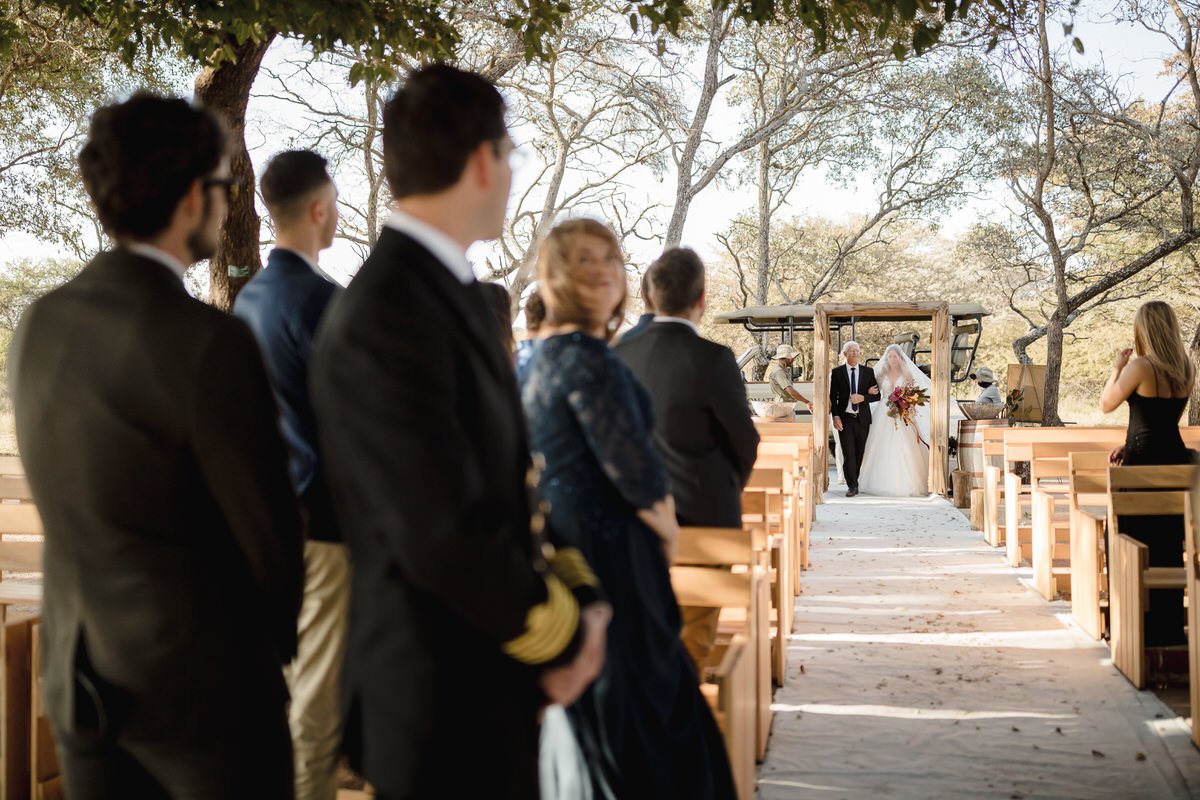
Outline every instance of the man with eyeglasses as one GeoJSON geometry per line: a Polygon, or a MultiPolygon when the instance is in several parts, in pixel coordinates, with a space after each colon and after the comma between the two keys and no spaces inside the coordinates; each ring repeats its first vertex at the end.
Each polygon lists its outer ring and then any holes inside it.
{"type": "Polygon", "coordinates": [[[83,183],[115,247],[95,257],[76,278],[31,305],[14,337],[9,364],[19,446],[45,532],[42,634],[45,703],[60,755],[67,796],[74,798],[291,798],[294,784],[282,665],[294,655],[303,576],[300,522],[267,376],[253,336],[242,322],[188,296],[183,281],[185,266],[214,255],[230,191],[226,128],[212,113],[183,101],[140,94],[96,111],[79,160],[83,183]]]}
{"type": "Polygon", "coordinates": [[[351,612],[343,679],[345,750],[380,798],[538,798],[538,709],[548,701],[570,705],[599,673],[610,609],[598,599],[596,580],[577,550],[540,541],[544,522],[526,487],[531,455],[511,364],[494,333],[492,310],[486,305],[465,252],[472,243],[501,236],[512,175],[503,101],[495,86],[478,75],[437,64],[412,73],[384,109],[384,168],[394,199],[394,212],[372,253],[345,292],[331,303],[318,334],[311,379],[317,424],[340,525],[352,555],[351,612]]]}

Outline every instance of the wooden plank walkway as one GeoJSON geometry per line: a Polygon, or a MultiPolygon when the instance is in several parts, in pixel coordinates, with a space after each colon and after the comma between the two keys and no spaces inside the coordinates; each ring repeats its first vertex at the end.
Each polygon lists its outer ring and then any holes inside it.
{"type": "Polygon", "coordinates": [[[952,798],[1200,798],[1200,753],[1190,744],[1188,727],[1150,692],[1138,692],[1112,667],[1107,646],[1091,640],[1070,622],[1068,603],[1044,601],[1032,588],[1030,571],[1008,568],[1000,551],[988,547],[960,513],[940,498],[896,500],[863,496],[847,500],[841,488],[828,493],[812,536],[813,568],[805,573],[789,650],[789,683],[775,694],[775,718],[768,756],[759,773],[759,798],[952,798]]]}

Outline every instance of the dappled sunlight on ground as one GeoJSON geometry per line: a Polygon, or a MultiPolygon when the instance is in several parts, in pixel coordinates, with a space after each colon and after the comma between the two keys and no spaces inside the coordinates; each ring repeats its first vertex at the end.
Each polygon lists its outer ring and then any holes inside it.
{"type": "Polygon", "coordinates": [[[812,540],[812,569],[804,573],[789,654],[788,684],[775,694],[773,734],[759,784],[760,798],[941,798],[1180,798],[1200,796],[1200,754],[1190,744],[1185,723],[1150,693],[1136,691],[1111,667],[1108,650],[1071,623],[1066,602],[1047,603],[1022,582],[1029,570],[1012,570],[951,505],[935,497],[895,500],[830,494],[819,508],[812,540]]]}

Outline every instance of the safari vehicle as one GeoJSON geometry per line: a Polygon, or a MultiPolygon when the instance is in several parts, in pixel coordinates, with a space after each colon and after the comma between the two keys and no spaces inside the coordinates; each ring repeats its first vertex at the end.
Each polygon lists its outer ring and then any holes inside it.
{"type": "MultiPolygon", "coordinates": [[[[777,305],[749,307],[716,315],[714,323],[741,325],[758,340],[738,356],[738,365],[748,377],[746,384],[748,398],[752,401],[770,401],[772,397],[769,385],[761,380],[777,344],[784,343],[795,346],[796,340],[814,332],[815,307],[811,305],[777,305]]],[[[983,329],[983,318],[991,313],[980,304],[949,304],[951,332],[951,383],[959,383],[969,379],[983,329]]],[[[838,318],[831,321],[831,335],[837,352],[845,342],[856,339],[857,325],[859,321],[911,323],[911,318],[899,314],[894,318],[876,316],[838,318]]],[[[927,375],[930,368],[928,361],[930,350],[922,345],[920,334],[914,331],[905,331],[892,338],[927,375]]],[[[802,395],[811,399],[813,395],[812,375],[794,376],[804,378],[792,383],[802,395]]],[[[964,416],[952,400],[950,410],[952,427],[964,416]]],[[[807,416],[809,411],[797,403],[797,415],[807,416]]],[[[875,359],[869,358],[866,363],[873,366],[875,359]]]]}

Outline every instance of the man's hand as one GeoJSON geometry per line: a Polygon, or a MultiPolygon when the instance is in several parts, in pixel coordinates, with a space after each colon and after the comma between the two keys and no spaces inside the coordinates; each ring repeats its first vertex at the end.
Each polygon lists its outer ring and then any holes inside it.
{"type": "Polygon", "coordinates": [[[584,626],[584,640],[579,652],[570,664],[543,672],[539,680],[540,687],[550,701],[565,706],[573,704],[599,675],[605,661],[606,629],[611,619],[612,609],[608,603],[598,602],[587,606],[580,612],[580,624],[584,626]]]}
{"type": "Polygon", "coordinates": [[[869,394],[873,395],[877,395],[879,394],[879,390],[878,386],[872,386],[869,390],[869,394]]]}
{"type": "Polygon", "coordinates": [[[842,421],[840,417],[835,416],[833,419],[833,425],[836,430],[840,432],[843,430],[843,425],[842,421]]]}
{"type": "Polygon", "coordinates": [[[850,395],[850,402],[855,404],[859,404],[863,403],[865,399],[863,395],[855,393],[850,395]]]}

